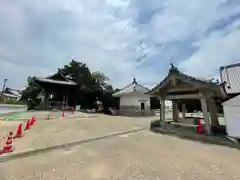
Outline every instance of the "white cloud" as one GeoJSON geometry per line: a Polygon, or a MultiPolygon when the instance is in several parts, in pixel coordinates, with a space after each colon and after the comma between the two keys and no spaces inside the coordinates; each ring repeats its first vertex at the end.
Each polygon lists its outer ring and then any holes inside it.
{"type": "MultiPolygon", "coordinates": [[[[0,43],[0,56],[2,61],[11,62],[14,69],[15,75],[1,72],[0,77],[8,77],[11,82],[15,81],[16,74],[21,81],[28,75],[40,75],[45,76],[44,71],[38,71],[39,68],[47,67],[48,71],[53,71],[57,68],[67,63],[73,55],[78,60],[86,62],[89,67],[93,70],[99,70],[104,71],[107,75],[111,77],[112,81],[118,79],[118,83],[123,85],[131,72],[135,70],[134,60],[136,43],[138,39],[137,29],[133,28],[131,17],[120,14],[116,15],[110,10],[114,7],[117,10],[128,11],[127,7],[127,2],[116,1],[109,3],[103,1],[78,1],[72,0],[66,4],[65,1],[51,1],[44,5],[39,1],[29,2],[21,1],[18,3],[11,3],[5,2],[5,9],[11,9],[11,11],[1,11],[4,17],[0,23],[9,22],[14,14],[21,14],[22,18],[16,22],[20,25],[14,26],[10,26],[5,29],[6,36],[10,37],[11,35],[16,34],[15,42],[4,42],[0,43]],[[19,75],[21,69],[26,68],[30,69],[23,75],[19,75]],[[23,26],[23,32],[19,33],[19,26],[23,26]],[[13,32],[8,33],[9,30],[13,30],[13,32]],[[119,75],[122,77],[120,80],[119,75]],[[114,74],[120,74],[117,76],[114,74]]],[[[21,83],[15,83],[18,87],[21,83]]],[[[129,15],[131,14],[129,9],[129,15]]]]}
{"type": "Polygon", "coordinates": [[[195,76],[206,77],[216,76],[217,72],[218,71],[220,66],[226,65],[234,63],[239,62],[240,56],[239,51],[240,33],[240,29],[235,29],[226,34],[225,34],[221,32],[215,32],[213,33],[209,36],[202,40],[197,43],[198,48],[199,46],[199,50],[195,53],[188,59],[187,60],[180,63],[180,67],[186,72],[195,76]]]}
{"type": "Polygon", "coordinates": [[[10,84],[14,87],[24,87],[27,75],[45,76],[67,63],[73,57],[86,63],[93,70],[100,70],[110,77],[111,81],[115,87],[121,87],[131,82],[133,76],[143,83],[150,84],[159,82],[166,66],[168,66],[170,56],[178,55],[175,60],[184,71],[194,75],[199,75],[198,71],[192,71],[196,67],[202,67],[201,75],[206,76],[214,74],[220,65],[235,62],[238,55],[239,29],[239,20],[223,29],[213,30],[210,34],[206,32],[218,19],[226,19],[240,11],[239,3],[228,4],[226,0],[195,0],[191,1],[179,0],[166,0],[162,1],[156,0],[78,0],[53,0],[43,3],[39,0],[33,1],[20,0],[16,1],[1,0],[0,13],[0,79],[8,78],[10,84]],[[187,42],[189,46],[199,49],[182,61],[184,52],[180,53],[181,49],[188,51],[179,45],[175,45],[175,41],[187,42]],[[149,23],[145,25],[138,24],[138,19],[142,13],[143,18],[149,15],[147,11],[152,13],[149,23]],[[154,65],[148,66],[154,60],[154,65]],[[156,72],[157,66],[161,69],[156,72]],[[161,47],[169,47],[165,49],[161,47]]]}
{"type": "Polygon", "coordinates": [[[159,50],[159,56],[166,53],[168,60],[165,56],[164,63],[160,57],[158,64],[167,64],[169,59],[174,56],[174,60],[182,71],[191,75],[208,78],[214,76],[218,76],[219,72],[218,71],[220,66],[238,62],[240,57],[238,44],[240,40],[239,20],[235,20],[232,24],[224,26],[220,29],[216,29],[211,32],[207,32],[215,23],[223,20],[227,21],[230,17],[235,15],[240,12],[240,3],[231,4],[226,0],[214,0],[210,1],[206,0],[196,0],[187,2],[184,0],[166,0],[162,5],[164,8],[159,12],[154,15],[146,29],[145,33],[153,44],[160,44],[163,48],[159,50]],[[183,55],[188,50],[181,46],[173,47],[176,41],[184,42],[188,43],[186,45],[197,49],[197,51],[191,54],[183,60],[183,55]],[[164,49],[168,44],[171,48],[164,49]],[[177,57],[173,55],[176,55],[175,48],[178,52],[177,57]]]}
{"type": "Polygon", "coordinates": [[[210,1],[206,0],[198,0],[190,1],[186,2],[185,0],[168,0],[163,11],[155,16],[151,23],[150,29],[152,40],[158,43],[165,43],[170,42],[176,40],[184,40],[192,36],[201,36],[203,32],[204,32],[217,20],[223,19],[240,11],[240,6],[234,8],[230,7],[226,8],[226,6],[220,6],[228,0],[214,0],[210,1]]]}

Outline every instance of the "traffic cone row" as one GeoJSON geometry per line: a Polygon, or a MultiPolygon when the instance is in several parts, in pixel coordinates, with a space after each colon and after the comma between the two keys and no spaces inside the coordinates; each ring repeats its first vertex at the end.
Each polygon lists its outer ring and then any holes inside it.
{"type": "MultiPolygon", "coordinates": [[[[11,152],[13,151],[13,149],[12,142],[13,138],[21,138],[23,135],[23,124],[19,124],[16,131],[15,135],[13,135],[13,132],[10,132],[7,137],[7,139],[4,146],[2,150],[0,150],[0,154],[11,152]]],[[[29,120],[27,120],[26,125],[24,129],[25,130],[31,129],[29,128],[36,123],[36,117],[34,116],[29,120]]]]}
{"type": "MultiPolygon", "coordinates": [[[[61,114],[61,118],[64,118],[65,116],[65,111],[63,110],[61,114]]],[[[72,107],[71,112],[73,115],[75,113],[75,109],[76,108],[72,107]]]]}

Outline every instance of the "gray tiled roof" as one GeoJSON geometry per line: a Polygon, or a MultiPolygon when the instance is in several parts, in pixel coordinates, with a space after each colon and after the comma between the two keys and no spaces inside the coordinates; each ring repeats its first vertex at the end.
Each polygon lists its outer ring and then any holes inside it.
{"type": "Polygon", "coordinates": [[[76,85],[78,84],[74,82],[69,80],[70,81],[66,81],[54,80],[46,78],[37,78],[36,80],[41,82],[50,83],[58,84],[67,85],[76,85]]]}
{"type": "Polygon", "coordinates": [[[211,80],[204,80],[187,75],[179,71],[176,67],[172,66],[169,71],[168,75],[156,86],[151,90],[148,92],[147,93],[147,94],[151,94],[155,92],[155,91],[159,91],[159,89],[164,88],[170,77],[175,74],[178,78],[180,78],[188,80],[190,82],[191,82],[203,85],[206,87],[210,88],[216,92],[217,92],[218,95],[222,97],[225,97],[226,94],[223,87],[223,84],[221,84],[218,82],[214,82],[211,80]]]}
{"type": "Polygon", "coordinates": [[[17,90],[9,88],[8,87],[8,91],[13,95],[18,96],[16,97],[21,97],[21,93],[17,90]]]}
{"type": "Polygon", "coordinates": [[[3,93],[4,96],[8,97],[19,98],[19,96],[12,94],[7,93],[3,93]]]}
{"type": "Polygon", "coordinates": [[[143,94],[149,91],[149,89],[145,87],[144,86],[137,83],[135,79],[134,79],[132,84],[130,84],[125,87],[119,91],[113,94],[113,96],[119,96],[129,94],[133,92],[136,92],[143,93],[143,94]]]}
{"type": "Polygon", "coordinates": [[[240,93],[240,63],[236,64],[234,64],[226,66],[220,68],[221,81],[224,83],[225,83],[225,89],[227,93],[227,94],[231,94],[240,93]]]}

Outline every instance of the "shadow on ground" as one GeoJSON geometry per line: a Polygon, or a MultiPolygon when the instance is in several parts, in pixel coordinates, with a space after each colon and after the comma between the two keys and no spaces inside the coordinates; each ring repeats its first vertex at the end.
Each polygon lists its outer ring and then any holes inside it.
{"type": "Polygon", "coordinates": [[[189,131],[182,131],[182,129],[174,128],[176,129],[170,128],[163,128],[165,129],[158,127],[153,127],[149,129],[151,130],[150,131],[154,133],[158,133],[175,137],[187,140],[195,141],[206,144],[218,145],[227,147],[234,148],[240,150],[240,144],[232,141],[230,140],[225,136],[208,136],[204,134],[197,134],[196,132],[192,131],[192,132],[188,130],[189,131]]]}

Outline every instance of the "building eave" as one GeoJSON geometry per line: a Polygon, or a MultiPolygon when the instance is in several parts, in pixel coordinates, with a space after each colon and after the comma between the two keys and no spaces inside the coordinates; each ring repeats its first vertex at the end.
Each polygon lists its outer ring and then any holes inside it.
{"type": "Polygon", "coordinates": [[[7,97],[16,98],[16,99],[21,97],[22,96],[18,96],[11,94],[7,93],[3,93],[3,95],[7,97]]]}
{"type": "Polygon", "coordinates": [[[131,94],[137,92],[135,93],[143,94],[147,94],[145,93],[149,91],[149,89],[138,83],[137,82],[135,78],[134,78],[132,83],[130,84],[129,84],[117,92],[113,94],[114,97],[118,97],[131,94]],[[129,88],[131,88],[133,88],[128,90],[130,91],[123,91],[129,88]]]}
{"type": "Polygon", "coordinates": [[[143,92],[135,91],[132,92],[130,92],[118,94],[113,94],[114,97],[129,96],[132,95],[139,95],[146,96],[150,96],[150,95],[143,92]]]}
{"type": "Polygon", "coordinates": [[[169,71],[168,75],[157,85],[149,91],[146,93],[150,95],[154,95],[159,94],[160,91],[165,88],[172,79],[177,79],[189,84],[198,84],[202,87],[207,89],[211,89],[213,91],[217,93],[215,94],[221,98],[225,98],[226,97],[226,93],[223,85],[218,82],[214,82],[210,81],[202,80],[199,79],[185,74],[179,71],[176,67],[172,67],[169,71]]]}
{"type": "Polygon", "coordinates": [[[40,82],[52,84],[66,85],[71,86],[77,86],[77,83],[76,83],[72,81],[66,81],[54,80],[46,78],[39,78],[41,77],[35,79],[37,80],[35,81],[40,82]]]}

